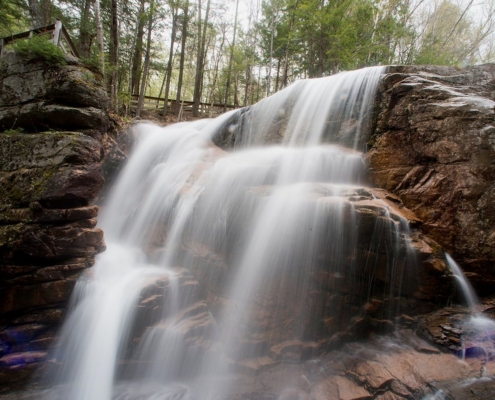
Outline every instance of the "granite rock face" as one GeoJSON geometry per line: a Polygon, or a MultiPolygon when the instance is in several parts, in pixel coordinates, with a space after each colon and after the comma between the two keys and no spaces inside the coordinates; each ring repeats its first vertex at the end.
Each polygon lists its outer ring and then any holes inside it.
{"type": "Polygon", "coordinates": [[[107,123],[105,91],[93,74],[73,60],[66,66],[47,66],[35,60],[23,60],[12,53],[1,60],[0,76],[0,390],[13,388],[26,382],[33,370],[42,365],[64,314],[71,292],[80,274],[94,263],[95,255],[104,250],[103,232],[96,227],[98,207],[91,203],[99,193],[104,181],[101,166],[103,148],[100,139],[107,123]],[[47,129],[78,129],[79,131],[56,131],[47,129]]]}
{"type": "Polygon", "coordinates": [[[369,161],[371,181],[398,196],[422,221],[422,231],[441,245],[470,273],[469,277],[480,294],[492,293],[495,285],[495,200],[495,65],[484,65],[461,70],[444,67],[390,67],[381,82],[378,122],[367,157],[369,161]]]}
{"type": "Polygon", "coordinates": [[[76,131],[84,131],[94,137],[101,139],[101,135],[107,131],[109,120],[105,110],[108,102],[101,76],[92,72],[83,66],[77,59],[67,58],[67,65],[48,65],[37,59],[30,59],[12,52],[4,57],[0,65],[0,130],[23,129],[28,132],[39,132],[51,129],[76,131]]]}

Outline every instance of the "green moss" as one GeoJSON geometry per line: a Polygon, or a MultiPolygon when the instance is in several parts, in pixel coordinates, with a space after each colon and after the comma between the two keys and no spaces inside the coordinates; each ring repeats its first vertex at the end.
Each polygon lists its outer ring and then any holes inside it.
{"type": "Polygon", "coordinates": [[[40,58],[49,64],[65,65],[66,62],[64,54],[61,48],[56,46],[43,36],[33,36],[32,38],[25,40],[20,40],[15,43],[14,48],[20,55],[31,55],[40,58]]]}
{"type": "Polygon", "coordinates": [[[37,176],[34,181],[32,185],[31,193],[30,198],[36,199],[40,197],[46,190],[47,186],[50,182],[52,177],[54,176],[56,171],[53,169],[47,169],[42,172],[41,176],[37,176]]]}
{"type": "Polygon", "coordinates": [[[5,248],[11,247],[19,238],[23,234],[25,225],[21,223],[20,224],[8,225],[0,227],[0,248],[4,247],[5,248]]]}
{"type": "Polygon", "coordinates": [[[11,129],[3,131],[2,134],[13,135],[17,134],[21,134],[25,132],[23,128],[17,128],[15,129],[11,129]]]}

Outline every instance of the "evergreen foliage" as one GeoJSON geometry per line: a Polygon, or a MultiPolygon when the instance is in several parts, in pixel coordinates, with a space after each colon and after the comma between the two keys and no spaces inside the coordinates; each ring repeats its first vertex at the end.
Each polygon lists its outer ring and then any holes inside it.
{"type": "Polygon", "coordinates": [[[56,46],[44,36],[34,36],[29,39],[16,41],[14,47],[19,54],[31,56],[44,61],[50,64],[57,64],[62,65],[66,64],[64,53],[61,48],[56,46]]]}
{"type": "MultiPolygon", "coordinates": [[[[0,35],[6,36],[61,19],[74,41],[83,60],[94,70],[99,69],[104,75],[112,102],[112,109],[129,113],[131,96],[148,95],[195,102],[195,115],[199,102],[233,104],[240,106],[251,104],[299,79],[326,76],[343,71],[367,66],[393,64],[435,64],[457,66],[495,61],[495,0],[356,0],[241,0],[236,24],[236,0],[0,0],[0,35]]],[[[48,44],[37,41],[18,44],[19,50],[36,54],[49,62],[63,62],[60,52],[48,44]]],[[[178,101],[166,114],[177,115],[181,106],[178,101]]]]}

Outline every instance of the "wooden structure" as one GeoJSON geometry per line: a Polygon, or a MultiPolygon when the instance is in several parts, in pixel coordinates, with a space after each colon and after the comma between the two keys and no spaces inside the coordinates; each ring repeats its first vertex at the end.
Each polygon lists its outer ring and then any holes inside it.
{"type": "Polygon", "coordinates": [[[0,56],[4,56],[7,46],[17,40],[30,38],[35,35],[50,35],[50,41],[55,45],[61,48],[66,54],[70,54],[76,57],[80,57],[75,46],[70,38],[68,33],[61,21],[57,19],[55,24],[50,25],[14,35],[6,37],[0,39],[0,56]]]}
{"type": "MultiPolygon", "coordinates": [[[[237,108],[235,105],[226,105],[218,103],[204,103],[200,102],[198,111],[201,116],[207,116],[218,115],[224,112],[224,110],[231,110],[237,108]]],[[[145,96],[144,99],[143,110],[160,110],[164,108],[165,103],[165,99],[163,98],[149,96],[145,96]]],[[[181,100],[179,105],[183,108],[181,114],[192,113],[193,103],[192,101],[185,101],[181,100]]],[[[131,108],[134,112],[136,110],[139,99],[139,95],[131,95],[131,108]]],[[[168,99],[167,104],[170,114],[170,110],[174,110],[176,101],[175,99],[168,99]]]]}

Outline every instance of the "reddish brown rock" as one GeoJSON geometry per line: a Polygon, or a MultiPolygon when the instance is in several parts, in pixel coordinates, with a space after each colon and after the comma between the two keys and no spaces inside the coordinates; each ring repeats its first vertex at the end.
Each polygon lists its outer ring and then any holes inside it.
{"type": "Polygon", "coordinates": [[[495,257],[495,175],[495,101],[492,97],[495,89],[495,68],[492,64],[461,70],[453,68],[390,67],[380,86],[380,110],[376,132],[371,141],[371,149],[367,156],[370,167],[370,175],[374,183],[398,196],[422,221],[422,231],[441,245],[466,269],[479,275],[473,279],[480,293],[488,293],[495,288],[495,274],[492,267],[495,257]]]}

